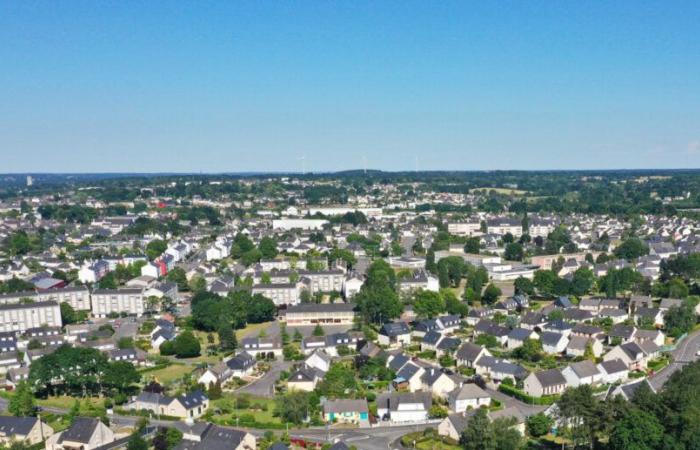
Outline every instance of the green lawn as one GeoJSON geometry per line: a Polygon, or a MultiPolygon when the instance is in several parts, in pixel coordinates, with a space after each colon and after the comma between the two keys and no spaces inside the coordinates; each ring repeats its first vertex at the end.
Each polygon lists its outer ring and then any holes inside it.
{"type": "Polygon", "coordinates": [[[422,450],[458,450],[462,448],[455,442],[448,438],[442,437],[436,434],[435,433],[432,437],[424,436],[422,432],[414,432],[403,436],[401,439],[401,443],[408,448],[412,448],[415,441],[415,448],[422,450]]]}
{"type": "Polygon", "coordinates": [[[37,404],[40,406],[57,408],[70,409],[74,404],[76,400],[80,401],[81,405],[86,402],[95,407],[99,408],[103,408],[104,402],[104,398],[93,397],[79,398],[67,396],[57,396],[55,397],[49,397],[46,399],[37,399],[37,404]]]}
{"type": "Polygon", "coordinates": [[[265,329],[273,323],[271,322],[264,322],[257,324],[249,324],[243,329],[236,330],[236,338],[239,340],[246,337],[257,337],[260,331],[265,329]]]}
{"type": "Polygon", "coordinates": [[[178,363],[173,363],[167,367],[157,370],[144,372],[142,377],[146,380],[155,379],[164,384],[168,384],[175,380],[179,379],[186,374],[192,371],[194,367],[178,363]]]}
{"type": "Polygon", "coordinates": [[[275,406],[273,398],[255,397],[248,395],[238,395],[230,393],[225,393],[222,398],[212,401],[209,411],[214,412],[211,420],[221,424],[236,425],[236,417],[242,418],[245,415],[253,418],[258,423],[281,424],[280,419],[273,416],[275,406]],[[237,398],[246,398],[242,402],[237,398]]]}

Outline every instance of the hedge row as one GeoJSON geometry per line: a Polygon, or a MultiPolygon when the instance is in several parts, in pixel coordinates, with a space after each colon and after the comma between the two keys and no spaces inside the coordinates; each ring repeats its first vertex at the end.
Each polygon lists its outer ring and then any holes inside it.
{"type": "Polygon", "coordinates": [[[533,397],[528,395],[524,392],[512,386],[500,384],[498,390],[503,393],[510,396],[515,398],[525,403],[536,405],[552,405],[560,397],[555,395],[551,395],[539,397],[533,397]]]}

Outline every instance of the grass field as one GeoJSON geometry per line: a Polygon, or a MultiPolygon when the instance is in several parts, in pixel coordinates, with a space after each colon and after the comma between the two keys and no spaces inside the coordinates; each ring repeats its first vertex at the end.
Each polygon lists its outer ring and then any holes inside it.
{"type": "Polygon", "coordinates": [[[80,401],[81,405],[86,402],[92,406],[99,408],[103,408],[104,402],[104,398],[90,397],[80,398],[65,396],[59,396],[55,397],[49,397],[46,399],[37,399],[37,404],[46,407],[69,409],[73,406],[76,400],[80,401]]]}
{"type": "Polygon", "coordinates": [[[215,400],[211,403],[210,410],[215,412],[213,419],[219,423],[230,424],[235,424],[235,418],[245,415],[252,416],[255,421],[262,423],[281,424],[279,418],[273,416],[274,406],[274,400],[269,398],[249,396],[249,395],[238,396],[234,394],[224,394],[223,398],[215,400]],[[242,397],[246,399],[242,401],[236,400],[242,397]]]}
{"type": "Polygon", "coordinates": [[[256,337],[261,331],[265,329],[273,323],[271,322],[265,322],[257,324],[249,324],[243,329],[236,330],[236,338],[239,340],[246,337],[256,337]]]}
{"type": "Polygon", "coordinates": [[[193,367],[184,364],[174,363],[169,366],[158,370],[145,372],[142,374],[145,380],[155,379],[164,384],[168,384],[175,380],[179,379],[186,374],[192,371],[193,367]]]}

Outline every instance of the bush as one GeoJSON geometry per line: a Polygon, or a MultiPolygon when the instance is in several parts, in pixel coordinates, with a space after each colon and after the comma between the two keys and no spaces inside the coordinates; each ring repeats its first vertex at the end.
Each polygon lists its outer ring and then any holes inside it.
{"type": "Polygon", "coordinates": [[[509,386],[502,383],[499,386],[498,390],[503,393],[510,396],[529,404],[542,405],[550,405],[556,402],[559,396],[552,396],[532,397],[528,395],[522,391],[512,386],[509,386]]]}

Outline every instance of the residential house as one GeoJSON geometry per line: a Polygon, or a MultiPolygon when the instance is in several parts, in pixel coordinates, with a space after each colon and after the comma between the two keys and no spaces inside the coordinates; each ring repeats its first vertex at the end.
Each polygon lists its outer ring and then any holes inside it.
{"type": "Polygon", "coordinates": [[[567,387],[576,387],[585,384],[593,385],[599,383],[602,379],[602,375],[594,363],[589,360],[585,360],[579,362],[573,363],[566,367],[561,371],[567,382],[567,387]]]}
{"type": "Polygon", "coordinates": [[[430,409],[432,405],[432,397],[430,392],[421,392],[407,393],[391,392],[378,395],[376,400],[378,417],[382,420],[389,420],[394,423],[400,423],[421,422],[426,420],[430,409]]]}
{"type": "Polygon", "coordinates": [[[358,425],[361,427],[365,427],[369,426],[369,409],[366,399],[339,399],[337,400],[326,400],[322,406],[324,421],[331,423],[340,423],[358,425]]]}
{"type": "Polygon", "coordinates": [[[111,429],[105,425],[97,418],[77,417],[69,428],[61,432],[54,434],[47,439],[45,445],[46,450],[94,450],[100,447],[115,441],[115,436],[111,429]]]}
{"type": "Polygon", "coordinates": [[[468,410],[472,409],[476,409],[483,406],[488,407],[491,403],[491,397],[485,391],[475,384],[471,383],[467,383],[451,392],[448,397],[449,406],[450,410],[456,413],[464,413],[468,410]]]}
{"type": "Polygon", "coordinates": [[[409,345],[411,341],[411,331],[407,324],[403,322],[393,322],[391,323],[385,323],[381,328],[378,334],[378,340],[379,344],[391,347],[397,347],[409,345]]]}
{"type": "Polygon", "coordinates": [[[623,382],[627,380],[629,372],[627,365],[621,359],[611,359],[613,360],[603,361],[597,365],[598,369],[602,376],[602,383],[611,384],[619,382],[623,382]]]}
{"type": "Polygon", "coordinates": [[[560,394],[567,388],[567,381],[559,369],[551,369],[543,371],[534,372],[527,376],[524,381],[524,392],[533,397],[540,397],[544,395],[555,395],[560,394]]]}
{"type": "Polygon", "coordinates": [[[30,445],[35,445],[43,441],[54,434],[54,429],[44,422],[35,417],[26,417],[0,416],[0,443],[9,447],[13,442],[24,442],[30,445]]]}

